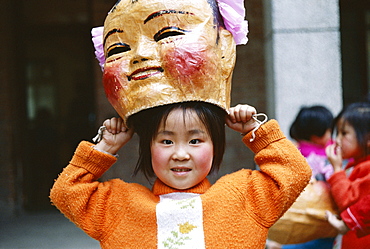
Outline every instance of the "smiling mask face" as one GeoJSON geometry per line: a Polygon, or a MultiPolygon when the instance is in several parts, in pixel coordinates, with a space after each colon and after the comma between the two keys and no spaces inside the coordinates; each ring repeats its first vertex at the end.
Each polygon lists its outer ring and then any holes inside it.
{"type": "Polygon", "coordinates": [[[162,105],[186,101],[202,101],[215,104],[225,109],[229,108],[230,100],[231,76],[235,61],[235,44],[232,36],[227,30],[217,27],[210,4],[205,0],[121,0],[111,11],[107,16],[104,27],[104,48],[106,60],[103,81],[107,97],[120,116],[126,120],[129,116],[144,109],[162,105]]]}

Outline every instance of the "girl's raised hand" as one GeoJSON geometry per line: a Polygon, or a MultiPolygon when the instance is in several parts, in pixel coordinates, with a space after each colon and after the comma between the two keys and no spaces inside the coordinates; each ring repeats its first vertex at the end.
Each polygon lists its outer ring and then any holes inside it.
{"type": "Polygon", "coordinates": [[[125,145],[132,137],[134,132],[133,129],[128,129],[121,118],[117,118],[113,117],[113,118],[105,120],[102,125],[106,127],[106,128],[103,132],[102,140],[96,145],[95,146],[96,149],[104,151],[114,155],[115,154],[117,153],[119,149],[125,145]]]}
{"type": "Polygon", "coordinates": [[[335,143],[328,146],[327,146],[325,151],[328,159],[331,165],[333,166],[334,172],[337,172],[342,170],[342,164],[343,162],[341,148],[337,143],[335,143]]]}
{"type": "Polygon", "coordinates": [[[229,113],[226,119],[226,124],[232,129],[240,133],[245,134],[249,132],[259,125],[258,124],[252,117],[253,115],[257,114],[257,112],[255,108],[251,106],[244,104],[245,105],[239,104],[237,106],[233,107],[230,108],[228,113],[229,113]]]}

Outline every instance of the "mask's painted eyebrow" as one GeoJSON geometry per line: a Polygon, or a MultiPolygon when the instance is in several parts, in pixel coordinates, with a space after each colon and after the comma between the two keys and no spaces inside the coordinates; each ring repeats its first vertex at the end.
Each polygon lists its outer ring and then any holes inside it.
{"type": "Polygon", "coordinates": [[[156,12],[155,12],[151,14],[144,20],[144,24],[145,24],[149,21],[157,17],[167,14],[179,14],[194,15],[194,13],[189,12],[185,11],[169,10],[161,10],[156,12]]]}
{"type": "Polygon", "coordinates": [[[118,29],[112,29],[112,30],[108,32],[104,39],[103,46],[105,46],[106,41],[109,36],[116,33],[122,33],[125,31],[118,29]]]}

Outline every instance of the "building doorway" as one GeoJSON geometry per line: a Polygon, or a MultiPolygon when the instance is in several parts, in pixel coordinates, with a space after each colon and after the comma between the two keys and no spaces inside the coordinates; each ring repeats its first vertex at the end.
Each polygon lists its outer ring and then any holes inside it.
{"type": "Polygon", "coordinates": [[[342,71],[343,97],[344,105],[363,100],[370,97],[370,14],[370,2],[366,0],[341,0],[340,3],[341,40],[342,62],[342,71]]]}
{"type": "Polygon", "coordinates": [[[17,37],[18,44],[17,57],[22,59],[19,63],[21,75],[20,89],[24,89],[25,116],[24,120],[26,135],[24,140],[22,178],[22,196],[23,208],[28,211],[39,211],[52,208],[49,199],[49,191],[57,175],[68,162],[78,142],[83,139],[90,139],[94,133],[95,121],[93,66],[94,60],[93,47],[90,41],[90,1],[70,1],[28,0],[19,2],[18,8],[20,19],[15,30],[19,30],[17,37]]]}

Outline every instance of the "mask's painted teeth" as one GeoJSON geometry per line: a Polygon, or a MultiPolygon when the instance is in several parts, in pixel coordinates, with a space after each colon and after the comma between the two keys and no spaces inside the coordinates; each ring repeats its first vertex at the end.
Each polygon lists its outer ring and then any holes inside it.
{"type": "Polygon", "coordinates": [[[146,71],[140,72],[131,77],[133,78],[137,78],[144,77],[148,75],[154,74],[155,73],[159,71],[157,70],[152,70],[154,69],[146,71]]]}
{"type": "Polygon", "coordinates": [[[132,74],[127,76],[129,81],[134,80],[142,80],[160,73],[162,73],[165,71],[160,67],[148,67],[146,68],[141,68],[137,70],[135,70],[132,74]]]}

